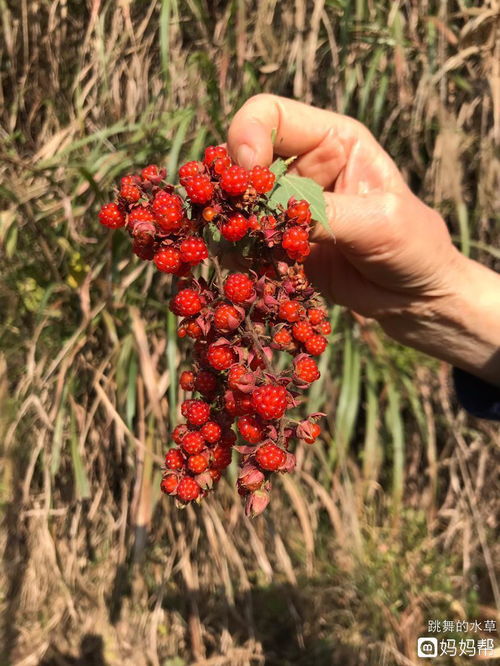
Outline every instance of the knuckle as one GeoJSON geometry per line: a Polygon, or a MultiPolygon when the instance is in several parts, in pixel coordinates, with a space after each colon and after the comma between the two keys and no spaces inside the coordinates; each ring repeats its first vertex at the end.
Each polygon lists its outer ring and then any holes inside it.
{"type": "Polygon", "coordinates": [[[242,108],[253,106],[265,106],[275,104],[278,98],[277,96],[270,93],[259,93],[247,99],[242,108]]]}

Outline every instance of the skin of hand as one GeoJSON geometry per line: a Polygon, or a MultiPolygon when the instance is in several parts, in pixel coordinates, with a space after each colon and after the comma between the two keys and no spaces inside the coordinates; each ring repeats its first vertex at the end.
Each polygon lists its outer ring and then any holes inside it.
{"type": "Polygon", "coordinates": [[[420,350],[472,373],[495,385],[500,385],[500,275],[463,256],[453,245],[446,224],[438,213],[426,205],[410,191],[397,167],[366,127],[352,118],[272,95],[262,94],[249,99],[234,116],[228,132],[228,148],[231,155],[241,166],[269,165],[276,155],[285,158],[297,156],[290,171],[313,179],[324,188],[330,231],[317,224],[313,228],[311,252],[306,264],[309,277],[327,299],[378,321],[386,332],[397,341],[420,350]]]}

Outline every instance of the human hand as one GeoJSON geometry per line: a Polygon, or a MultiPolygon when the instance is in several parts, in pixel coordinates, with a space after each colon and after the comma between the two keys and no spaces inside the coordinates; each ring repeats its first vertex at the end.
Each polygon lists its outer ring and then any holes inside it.
{"type": "Polygon", "coordinates": [[[500,382],[498,351],[500,344],[500,279],[498,275],[467,259],[454,247],[443,218],[410,192],[395,164],[364,126],[351,118],[272,95],[259,95],[250,99],[236,114],[229,128],[228,147],[234,159],[247,169],[255,164],[268,165],[276,154],[284,158],[297,155],[291,170],[313,179],[325,188],[325,197],[332,234],[316,224],[311,251],[306,267],[312,280],[327,298],[369,317],[376,318],[392,337],[495,382],[500,382]],[[464,319],[484,319],[473,326],[464,319]],[[482,328],[493,326],[494,336],[482,328]],[[274,147],[271,138],[273,128],[276,132],[274,147]],[[478,301],[484,300],[478,310],[478,301]]]}

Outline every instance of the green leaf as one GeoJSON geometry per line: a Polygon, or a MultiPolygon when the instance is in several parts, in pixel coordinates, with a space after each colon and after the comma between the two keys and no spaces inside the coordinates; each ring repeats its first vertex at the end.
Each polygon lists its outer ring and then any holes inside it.
{"type": "Polygon", "coordinates": [[[317,221],[334,236],[328,223],[325,200],[323,194],[323,188],[313,180],[292,174],[281,176],[277,185],[273,191],[269,199],[269,205],[276,207],[280,204],[286,207],[289,198],[293,196],[297,199],[304,199],[309,202],[313,219],[317,221]]]}
{"type": "Polygon", "coordinates": [[[269,167],[271,172],[276,176],[276,180],[278,180],[286,173],[288,165],[283,159],[277,158],[269,167]]]}
{"type": "Polygon", "coordinates": [[[211,236],[211,240],[215,243],[220,243],[222,238],[220,230],[214,225],[210,225],[211,236]]]}

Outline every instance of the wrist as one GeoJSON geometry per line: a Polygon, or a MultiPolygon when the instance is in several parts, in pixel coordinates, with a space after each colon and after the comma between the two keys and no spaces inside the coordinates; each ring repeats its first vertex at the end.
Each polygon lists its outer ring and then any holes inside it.
{"type": "Polygon", "coordinates": [[[403,315],[406,319],[404,327],[396,323],[393,316],[380,322],[387,333],[399,341],[464,370],[496,386],[500,386],[500,275],[476,262],[465,257],[457,252],[446,291],[441,295],[424,299],[412,303],[403,315]]]}

